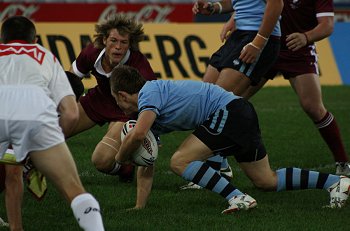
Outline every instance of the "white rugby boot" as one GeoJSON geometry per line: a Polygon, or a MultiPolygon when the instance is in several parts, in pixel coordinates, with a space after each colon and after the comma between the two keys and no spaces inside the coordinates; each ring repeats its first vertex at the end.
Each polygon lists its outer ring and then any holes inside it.
{"type": "Polygon", "coordinates": [[[246,210],[254,208],[258,205],[257,204],[256,200],[247,194],[242,194],[244,195],[240,195],[232,197],[229,201],[230,206],[226,209],[221,212],[224,214],[229,214],[239,210],[246,210]]]}

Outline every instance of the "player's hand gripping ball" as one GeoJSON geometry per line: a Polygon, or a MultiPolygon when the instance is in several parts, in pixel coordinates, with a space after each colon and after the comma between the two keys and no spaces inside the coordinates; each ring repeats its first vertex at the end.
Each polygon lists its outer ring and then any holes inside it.
{"type": "MultiPolygon", "coordinates": [[[[151,131],[149,131],[141,146],[133,153],[132,157],[133,163],[139,166],[152,166],[157,158],[158,154],[158,145],[155,137],[151,131]]],[[[123,126],[123,128],[121,132],[121,140],[123,141],[124,138],[129,131],[136,125],[136,121],[134,120],[128,120],[123,126]]]]}

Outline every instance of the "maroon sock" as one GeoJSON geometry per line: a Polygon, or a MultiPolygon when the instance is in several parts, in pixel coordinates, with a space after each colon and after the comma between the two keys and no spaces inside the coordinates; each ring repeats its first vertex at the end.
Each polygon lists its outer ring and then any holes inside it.
{"type": "Polygon", "coordinates": [[[333,115],[329,112],[327,112],[325,116],[319,121],[315,123],[316,127],[318,128],[321,135],[324,140],[327,144],[333,155],[335,161],[338,162],[348,162],[348,157],[345,151],[338,126],[336,121],[333,115]]]}

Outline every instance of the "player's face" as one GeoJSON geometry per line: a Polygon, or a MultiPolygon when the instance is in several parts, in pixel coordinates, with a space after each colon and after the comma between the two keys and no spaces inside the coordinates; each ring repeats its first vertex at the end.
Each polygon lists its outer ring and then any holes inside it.
{"type": "Polygon", "coordinates": [[[130,47],[130,41],[129,34],[124,36],[118,33],[117,29],[112,29],[109,34],[108,38],[104,39],[104,43],[106,47],[106,49],[105,54],[108,61],[112,68],[118,64],[119,64],[122,59],[123,59],[127,52],[130,47]]]}

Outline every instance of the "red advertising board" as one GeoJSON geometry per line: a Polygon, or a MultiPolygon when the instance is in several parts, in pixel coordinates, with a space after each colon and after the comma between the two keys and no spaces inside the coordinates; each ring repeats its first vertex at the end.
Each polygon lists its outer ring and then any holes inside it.
{"type": "Polygon", "coordinates": [[[117,3],[113,4],[105,3],[27,3],[0,3],[0,22],[10,16],[17,15],[23,15],[31,19],[36,22],[96,22],[106,18],[107,16],[116,12],[123,13],[135,18],[136,20],[144,22],[154,22],[158,23],[175,22],[193,22],[192,3],[184,4],[161,3],[157,4],[133,4],[117,3]]]}

